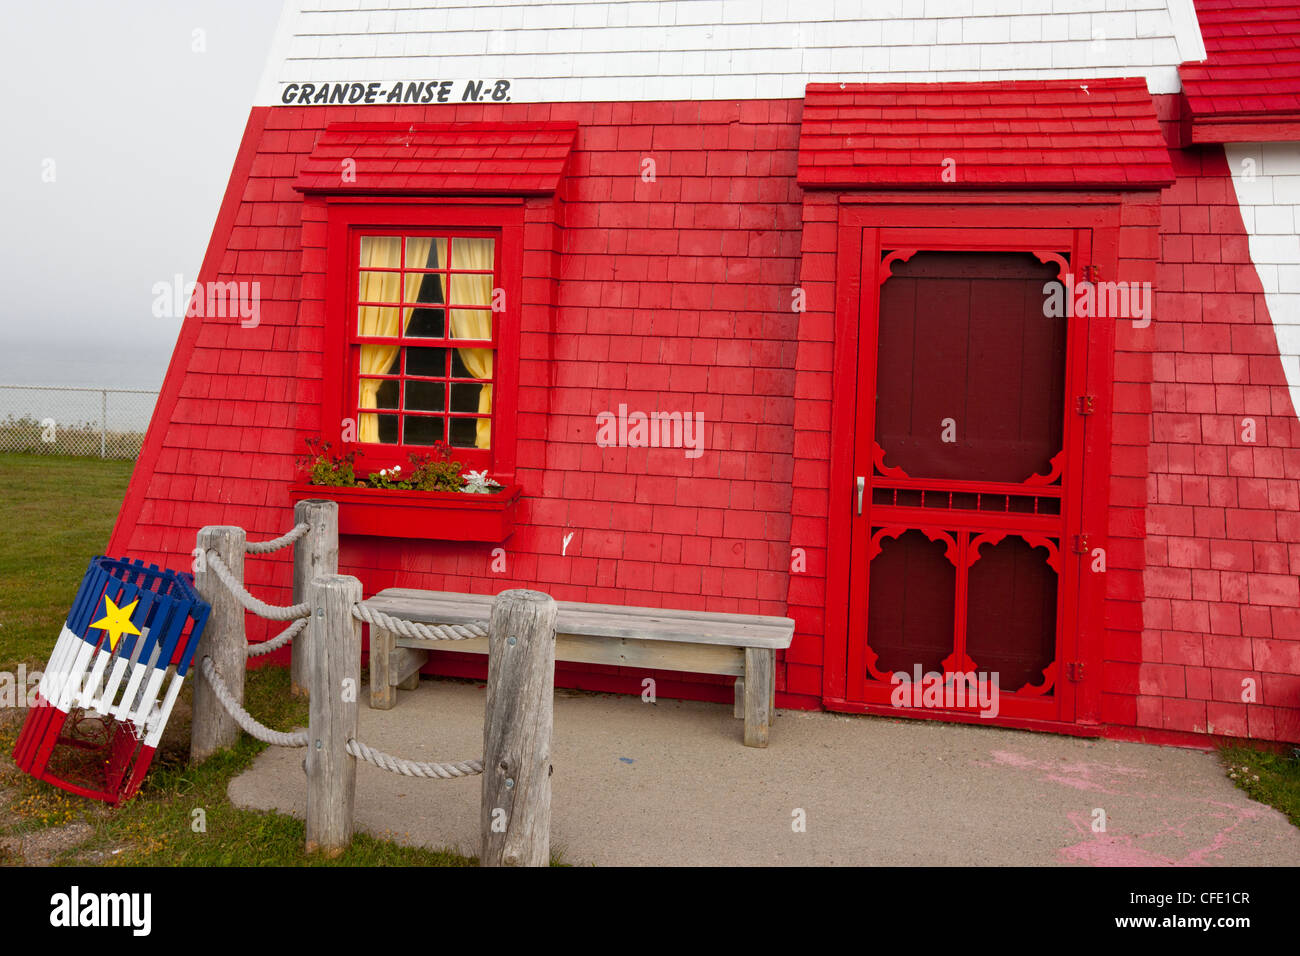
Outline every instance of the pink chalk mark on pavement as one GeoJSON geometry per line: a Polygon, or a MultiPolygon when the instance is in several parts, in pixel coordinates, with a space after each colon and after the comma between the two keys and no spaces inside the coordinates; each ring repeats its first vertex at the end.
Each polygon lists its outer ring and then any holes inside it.
{"type": "Polygon", "coordinates": [[[1151,832],[1137,835],[1118,833],[1093,833],[1091,812],[1073,811],[1066,815],[1078,834],[1086,834],[1087,838],[1076,844],[1058,850],[1058,859],[1064,864],[1118,867],[1150,866],[1155,867],[1182,867],[1218,865],[1222,863],[1221,852],[1227,848],[1247,844],[1260,845],[1258,840],[1244,840],[1232,834],[1242,824],[1262,816],[1267,808],[1246,806],[1240,807],[1206,799],[1192,802],[1204,804],[1207,809],[1193,812],[1192,816],[1178,823],[1163,822],[1162,826],[1151,832]],[[1179,859],[1153,852],[1143,847],[1141,843],[1174,834],[1185,839],[1187,824],[1197,817],[1221,821],[1209,844],[1192,848],[1179,859]]]}
{"type": "Polygon", "coordinates": [[[1038,772],[1040,780],[1059,784],[1079,790],[1112,794],[1117,794],[1123,791],[1115,788],[1130,780],[1147,778],[1146,771],[1136,768],[1086,761],[1042,761],[1009,751],[992,751],[993,765],[1038,772]]]}

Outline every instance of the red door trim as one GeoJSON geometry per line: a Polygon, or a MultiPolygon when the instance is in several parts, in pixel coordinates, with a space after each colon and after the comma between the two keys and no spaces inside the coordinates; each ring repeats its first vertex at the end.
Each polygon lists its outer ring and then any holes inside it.
{"type": "MultiPolygon", "coordinates": [[[[1087,260],[1102,267],[1104,278],[1117,275],[1120,195],[1070,194],[1018,194],[991,196],[900,196],[896,194],[842,196],[838,207],[830,477],[827,544],[826,610],[823,650],[823,705],[832,710],[899,713],[893,709],[847,700],[851,564],[866,557],[853,553],[855,423],[859,414],[858,349],[868,349],[874,362],[875,341],[859,341],[859,315],[875,307],[879,284],[864,279],[864,262],[879,263],[879,248],[909,243],[903,237],[924,229],[928,244],[941,236],[966,248],[1023,248],[1024,240],[1007,245],[1013,236],[1034,229],[1038,240],[1061,248],[1064,237],[1090,230],[1091,250],[1087,260]]],[[[1067,416],[1075,416],[1073,405],[1081,378],[1096,403],[1082,442],[1066,442],[1081,458],[1075,471],[1082,486],[1076,525],[1088,532],[1090,545],[1104,546],[1109,499],[1110,395],[1114,356],[1114,323],[1094,320],[1087,336],[1082,376],[1072,367],[1072,393],[1066,396],[1067,416]]],[[[1098,723],[1100,710],[1104,577],[1093,573],[1070,550],[1071,542],[1061,541],[1063,605],[1057,611],[1076,617],[1074,657],[1090,678],[1075,688],[1071,722],[1030,713],[997,722],[1062,728],[1098,723]]],[[[1063,647],[1059,681],[1065,684],[1069,647],[1063,647]]]]}

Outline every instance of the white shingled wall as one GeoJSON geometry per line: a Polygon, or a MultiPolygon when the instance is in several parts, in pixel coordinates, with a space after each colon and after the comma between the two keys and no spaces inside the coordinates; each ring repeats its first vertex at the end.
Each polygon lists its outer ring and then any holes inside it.
{"type": "Polygon", "coordinates": [[[358,82],[509,80],[511,100],[540,102],[774,98],[800,98],[808,81],[914,82],[1145,76],[1152,93],[1178,92],[1177,64],[1205,56],[1191,0],[584,0],[554,3],[536,0],[288,0],[256,104],[276,106],[287,83],[358,82]]]}
{"type": "Polygon", "coordinates": [[[1300,143],[1269,143],[1265,144],[1230,144],[1225,147],[1234,185],[1248,237],[1250,254],[1263,286],[1294,408],[1300,412],[1300,237],[1296,234],[1300,219],[1300,143]]]}

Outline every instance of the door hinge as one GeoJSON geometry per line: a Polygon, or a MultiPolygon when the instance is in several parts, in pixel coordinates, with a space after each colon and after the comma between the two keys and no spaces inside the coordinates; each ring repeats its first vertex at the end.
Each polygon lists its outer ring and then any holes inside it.
{"type": "Polygon", "coordinates": [[[1074,535],[1074,542],[1073,549],[1075,553],[1082,554],[1087,554],[1089,551],[1089,537],[1087,533],[1074,535]]]}
{"type": "Polygon", "coordinates": [[[1077,402],[1077,414],[1086,416],[1095,412],[1095,396],[1091,395],[1083,395],[1078,397],[1077,402]]]}
{"type": "Polygon", "coordinates": [[[1084,680],[1085,676],[1085,666],[1083,662],[1068,662],[1066,666],[1067,676],[1070,681],[1077,682],[1084,680]]]}

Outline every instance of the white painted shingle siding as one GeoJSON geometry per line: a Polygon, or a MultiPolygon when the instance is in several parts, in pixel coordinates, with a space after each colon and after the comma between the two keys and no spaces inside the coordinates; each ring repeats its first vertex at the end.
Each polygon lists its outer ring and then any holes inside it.
{"type": "Polygon", "coordinates": [[[1250,255],[1264,290],[1294,408],[1300,409],[1300,238],[1295,231],[1300,219],[1300,143],[1268,143],[1264,144],[1228,144],[1225,149],[1248,239],[1250,255]]]}
{"type": "Polygon", "coordinates": [[[287,0],[256,104],[276,106],[287,83],[508,79],[514,101],[781,98],[801,97],[806,83],[823,81],[918,82],[1145,76],[1152,93],[1178,92],[1177,64],[1205,56],[1191,0],[648,0],[580,0],[563,3],[515,0],[287,0]]]}

